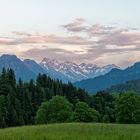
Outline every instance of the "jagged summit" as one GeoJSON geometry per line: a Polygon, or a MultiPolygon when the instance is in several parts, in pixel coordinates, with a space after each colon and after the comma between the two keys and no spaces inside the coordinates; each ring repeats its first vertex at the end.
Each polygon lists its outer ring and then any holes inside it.
{"type": "Polygon", "coordinates": [[[113,64],[101,67],[97,66],[98,65],[88,63],[88,64],[85,63],[77,64],[73,62],[69,61],[59,62],[59,61],[55,59],[51,59],[46,57],[47,58],[44,58],[40,64],[41,64],[41,66],[48,70],[50,69],[54,69],[53,70],[58,72],[65,76],[68,80],[68,81],[72,81],[73,82],[78,81],[89,78],[93,78],[98,76],[103,75],[109,72],[113,69],[116,68],[120,68],[118,67],[117,66],[113,64]]]}
{"type": "Polygon", "coordinates": [[[117,68],[118,68],[117,66],[113,64],[102,67],[100,67],[94,64],[89,64],[83,63],[79,64],[69,61],[60,62],[60,61],[46,57],[42,60],[40,64],[36,63],[34,60],[26,59],[22,61],[15,55],[14,55],[5,54],[0,57],[0,69],[1,71],[3,67],[8,68],[13,68],[17,77],[17,78],[21,78],[26,81],[36,77],[38,73],[44,73],[51,77],[51,78],[63,80],[61,81],[65,82],[69,82],[67,81],[74,82],[86,79],[93,78],[98,76],[103,75],[111,71],[112,69],[117,68]]]}

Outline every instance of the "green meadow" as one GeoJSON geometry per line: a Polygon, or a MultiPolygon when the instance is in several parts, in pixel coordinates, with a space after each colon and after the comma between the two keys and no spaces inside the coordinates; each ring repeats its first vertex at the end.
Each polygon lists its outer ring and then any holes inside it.
{"type": "Polygon", "coordinates": [[[54,124],[44,125],[30,126],[16,127],[10,128],[0,129],[0,140],[140,140],[140,125],[130,125],[110,124],[90,123],[67,123],[65,124],[54,124]]]}

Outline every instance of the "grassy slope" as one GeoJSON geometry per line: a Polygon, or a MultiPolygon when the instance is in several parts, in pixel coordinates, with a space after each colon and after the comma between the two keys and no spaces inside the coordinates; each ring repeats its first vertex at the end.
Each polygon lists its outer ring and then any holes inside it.
{"type": "Polygon", "coordinates": [[[91,124],[77,123],[78,124],[74,123],[70,124],[56,124],[50,125],[32,126],[18,127],[14,128],[0,129],[0,140],[140,140],[140,125],[129,125],[109,124],[95,124],[89,123],[91,124]]]}

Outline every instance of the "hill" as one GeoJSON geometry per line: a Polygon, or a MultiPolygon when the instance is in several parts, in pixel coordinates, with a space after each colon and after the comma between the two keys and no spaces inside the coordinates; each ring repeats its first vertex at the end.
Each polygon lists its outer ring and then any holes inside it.
{"type": "Polygon", "coordinates": [[[59,124],[47,125],[19,127],[14,128],[2,129],[0,131],[0,139],[3,140],[79,140],[77,139],[84,140],[139,140],[140,138],[140,125],[128,125],[108,124],[99,124],[87,123],[89,124],[83,123],[70,123],[68,124],[59,124]]]}
{"type": "Polygon", "coordinates": [[[113,92],[112,93],[114,92],[121,93],[128,91],[133,91],[140,95],[140,79],[136,80],[128,81],[125,83],[112,86],[110,87],[112,88],[109,88],[105,91],[111,92],[109,93],[113,92]]]}
{"type": "Polygon", "coordinates": [[[100,90],[104,90],[111,87],[111,86],[116,85],[121,83],[125,83],[126,81],[135,80],[140,78],[140,62],[137,62],[139,63],[135,63],[133,66],[126,68],[128,69],[122,70],[118,69],[114,69],[110,72],[105,75],[90,79],[85,80],[78,82],[75,83],[76,86],[79,87],[86,89],[88,92],[92,93],[96,92],[100,90]]]}

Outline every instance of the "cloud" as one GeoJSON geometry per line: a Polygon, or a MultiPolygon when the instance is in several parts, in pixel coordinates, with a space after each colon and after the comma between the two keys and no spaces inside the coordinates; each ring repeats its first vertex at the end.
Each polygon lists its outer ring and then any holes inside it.
{"type": "Polygon", "coordinates": [[[66,36],[62,36],[55,34],[44,34],[34,33],[36,34],[23,32],[16,31],[12,32],[13,36],[15,36],[15,37],[11,39],[5,38],[1,38],[0,41],[0,45],[12,45],[31,44],[46,44],[73,45],[83,45],[92,46],[96,44],[100,46],[111,45],[121,46],[136,45],[140,45],[140,33],[138,29],[136,28],[120,28],[112,26],[104,26],[100,24],[86,25],[85,27],[86,20],[82,18],[78,18],[72,22],[62,26],[64,28],[71,32],[85,33],[84,37],[80,34],[76,34],[70,35],[72,34],[67,34],[66,36]]]}
{"type": "MultiPolygon", "coordinates": [[[[140,52],[140,33],[139,29],[135,28],[123,28],[115,26],[108,26],[100,24],[88,24],[86,19],[81,18],[77,18],[72,22],[61,26],[67,31],[63,36],[59,34],[50,34],[46,33],[44,34],[38,33],[22,32],[16,31],[12,32],[12,37],[0,37],[0,45],[5,47],[9,46],[16,47],[20,53],[24,57],[32,57],[37,60],[40,61],[46,56],[61,60],[69,60],[79,62],[77,63],[83,62],[87,62],[105,64],[113,62],[122,65],[124,65],[123,60],[128,59],[129,54],[133,53],[140,52]],[[118,61],[116,59],[119,54],[118,61]]],[[[135,60],[139,58],[137,53],[137,57],[135,57],[135,60]]],[[[125,62],[128,63],[133,62],[131,61],[133,60],[125,62]]]]}
{"type": "Polygon", "coordinates": [[[140,32],[138,33],[131,33],[127,32],[123,33],[122,31],[118,31],[111,33],[107,35],[100,39],[99,43],[106,45],[116,45],[120,46],[135,45],[140,45],[140,32]]]}
{"type": "Polygon", "coordinates": [[[10,40],[6,38],[2,39],[0,39],[0,45],[17,45],[18,43],[18,41],[14,40],[10,40]]]}
{"type": "MultiPolygon", "coordinates": [[[[89,45],[94,43],[94,41],[91,41],[86,38],[79,36],[68,36],[64,37],[66,36],[49,35],[32,35],[28,33],[16,33],[16,35],[17,35],[19,36],[10,40],[6,38],[0,39],[0,45],[12,45],[27,44],[40,44],[44,43],[48,44],[46,43],[57,44],[62,44],[77,45],[89,45]]],[[[15,34],[15,32],[13,33],[15,34]]]]}
{"type": "Polygon", "coordinates": [[[22,52],[21,55],[22,57],[26,57],[30,56],[34,59],[40,61],[38,62],[43,61],[41,60],[45,57],[48,57],[58,59],[63,61],[64,60],[72,60],[73,53],[70,51],[64,50],[66,49],[62,49],[58,48],[60,49],[54,48],[47,48],[44,46],[41,48],[37,48],[31,49],[27,51],[22,52]]]}
{"type": "Polygon", "coordinates": [[[91,25],[93,24],[89,25],[86,20],[87,19],[78,19],[80,18],[76,19],[72,22],[61,26],[63,27],[63,28],[69,32],[76,33],[82,33],[80,32],[85,33],[88,35],[93,36],[108,34],[112,32],[112,31],[116,29],[116,27],[110,26],[106,26],[99,24],[95,24],[91,25]]]}
{"type": "Polygon", "coordinates": [[[70,23],[63,25],[62,26],[63,28],[70,32],[75,32],[76,33],[77,32],[81,32],[89,30],[88,29],[88,27],[84,25],[84,24],[86,20],[82,18],[77,18],[77,19],[70,23]]]}
{"type": "Polygon", "coordinates": [[[25,32],[13,31],[12,33],[19,36],[29,36],[29,37],[33,35],[30,33],[25,32]]]}
{"type": "Polygon", "coordinates": [[[116,32],[120,32],[120,30],[122,31],[121,32],[125,31],[126,33],[128,30],[128,29],[118,29],[117,27],[113,26],[106,26],[99,24],[95,24],[90,26],[89,25],[87,32],[88,35],[92,37],[96,37],[94,36],[100,37],[109,35],[116,32]]]}
{"type": "Polygon", "coordinates": [[[69,32],[75,33],[79,33],[80,36],[82,32],[83,33],[84,33],[86,37],[92,39],[93,43],[93,44],[97,44],[101,46],[110,45],[122,46],[135,45],[140,45],[140,32],[138,28],[131,28],[129,27],[125,28],[121,28],[114,26],[107,26],[99,24],[92,24],[90,25],[85,22],[88,22],[84,19],[77,19],[72,22],[61,26],[69,32]]]}
{"type": "Polygon", "coordinates": [[[29,57],[29,56],[33,59],[37,60],[39,63],[44,57],[48,57],[56,59],[62,61],[72,61],[80,64],[80,63],[84,62],[89,63],[94,63],[99,65],[103,65],[115,63],[116,64],[124,67],[131,64],[135,61],[140,59],[140,48],[137,48],[136,46],[136,50],[131,48],[128,49],[126,48],[122,50],[123,49],[106,49],[106,47],[104,46],[97,46],[101,48],[99,49],[96,47],[92,47],[87,49],[87,51],[83,53],[83,51],[69,51],[64,49],[58,48],[50,48],[47,46],[43,46],[39,48],[35,48],[22,52],[21,56],[24,57],[29,57]],[[134,56],[133,59],[131,59],[132,55],[134,56]],[[136,54],[138,55],[135,56],[135,54],[136,54]],[[129,53],[130,52],[132,53],[129,53]]]}

